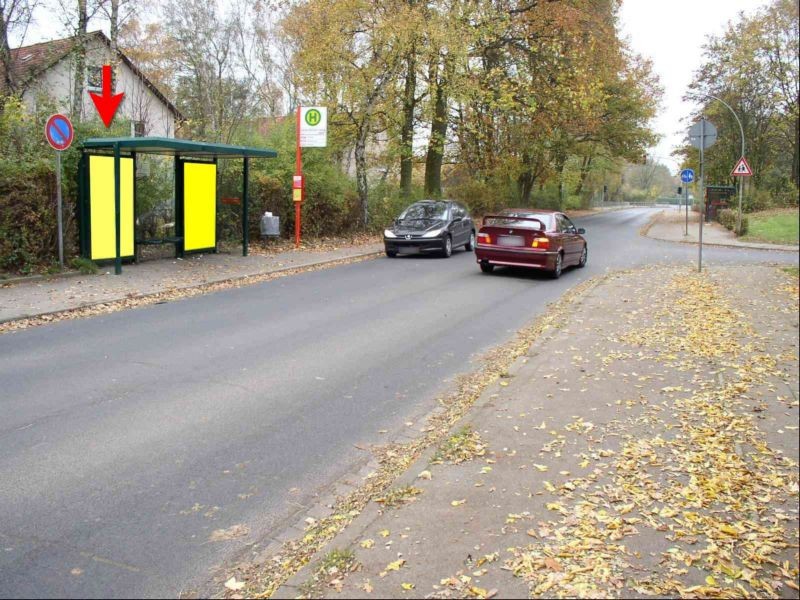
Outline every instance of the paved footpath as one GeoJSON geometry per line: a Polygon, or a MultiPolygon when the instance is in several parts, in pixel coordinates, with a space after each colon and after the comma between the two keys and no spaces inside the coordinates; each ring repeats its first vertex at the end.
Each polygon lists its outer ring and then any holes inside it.
{"type": "Polygon", "coordinates": [[[367,243],[334,245],[328,244],[319,248],[304,248],[275,253],[260,253],[257,248],[251,248],[250,256],[242,257],[240,252],[189,255],[184,259],[166,259],[146,261],[136,264],[124,265],[122,275],[113,275],[113,266],[101,268],[100,274],[38,279],[16,283],[0,284],[0,322],[109,302],[173,290],[189,289],[201,285],[279,272],[285,270],[310,267],[330,262],[351,259],[383,252],[383,243],[367,243]]]}
{"type": "MultiPolygon", "coordinates": [[[[646,229],[646,235],[651,238],[667,241],[696,244],[699,240],[699,212],[689,212],[687,233],[685,213],[674,208],[665,210],[658,214],[646,229]]],[[[740,240],[735,234],[718,223],[713,221],[704,224],[703,235],[704,244],[718,246],[786,251],[797,253],[800,247],[796,246],[745,241],[740,240]]]]}
{"type": "MultiPolygon", "coordinates": [[[[277,590],[275,597],[380,598],[597,597],[741,597],[798,597],[798,281],[782,269],[716,267],[700,275],[687,269],[661,267],[608,276],[561,308],[562,312],[520,358],[488,388],[443,444],[424,453],[378,502],[374,501],[306,567],[277,590]]],[[[255,568],[231,573],[226,592],[230,597],[258,594],[270,568],[279,569],[288,559],[277,554],[255,568]]]]}

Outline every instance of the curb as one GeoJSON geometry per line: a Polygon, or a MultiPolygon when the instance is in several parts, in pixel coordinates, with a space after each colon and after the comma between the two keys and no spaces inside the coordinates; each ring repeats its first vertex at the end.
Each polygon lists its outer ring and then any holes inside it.
{"type": "MultiPolygon", "coordinates": [[[[333,263],[345,263],[354,259],[375,258],[383,255],[383,251],[374,251],[347,256],[300,264],[252,274],[232,277],[183,287],[168,288],[155,292],[130,296],[124,296],[106,300],[83,304],[74,307],[8,318],[0,320],[1,325],[32,319],[62,316],[103,305],[112,305],[117,302],[143,300],[158,297],[162,294],[188,290],[200,290],[206,287],[234,283],[245,282],[250,279],[280,274],[301,269],[324,266],[333,263]]],[[[51,323],[56,319],[46,321],[51,323]]],[[[253,285],[260,281],[253,281],[253,285]]],[[[0,336],[4,332],[0,331],[0,336]]]]}

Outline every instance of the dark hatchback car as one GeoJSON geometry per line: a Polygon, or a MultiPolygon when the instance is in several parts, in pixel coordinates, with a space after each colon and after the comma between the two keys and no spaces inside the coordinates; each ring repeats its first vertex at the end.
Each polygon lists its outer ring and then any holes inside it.
{"type": "Polygon", "coordinates": [[[468,251],[472,251],[475,246],[476,233],[474,224],[466,208],[457,202],[446,200],[422,200],[414,203],[404,210],[391,227],[384,230],[384,239],[386,255],[393,258],[401,251],[435,251],[445,257],[450,257],[454,249],[462,246],[468,251]]]}
{"type": "Polygon", "coordinates": [[[565,214],[556,211],[533,209],[506,209],[498,214],[485,216],[477,237],[476,258],[483,272],[488,273],[492,272],[495,266],[506,266],[532,268],[548,271],[554,278],[560,277],[563,269],[568,266],[585,267],[588,256],[588,245],[583,235],[586,230],[577,228],[565,214]]]}

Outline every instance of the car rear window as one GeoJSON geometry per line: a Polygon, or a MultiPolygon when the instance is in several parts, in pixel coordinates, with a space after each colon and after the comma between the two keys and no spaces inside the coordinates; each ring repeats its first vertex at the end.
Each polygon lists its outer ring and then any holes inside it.
{"type": "Polygon", "coordinates": [[[514,212],[504,212],[502,218],[492,218],[487,220],[486,225],[497,225],[523,227],[538,229],[538,224],[534,222],[516,219],[513,217],[519,217],[537,219],[543,223],[547,231],[553,229],[553,218],[552,214],[542,213],[514,212]]]}

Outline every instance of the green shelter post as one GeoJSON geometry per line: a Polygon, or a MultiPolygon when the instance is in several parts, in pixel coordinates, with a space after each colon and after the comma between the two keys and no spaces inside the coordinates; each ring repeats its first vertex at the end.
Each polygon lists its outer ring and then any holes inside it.
{"type": "Polygon", "coordinates": [[[115,180],[114,184],[115,204],[115,228],[116,232],[115,249],[115,274],[122,274],[121,251],[121,216],[120,181],[121,177],[120,160],[120,147],[118,143],[114,145],[114,174],[115,180]]]}
{"type": "Polygon", "coordinates": [[[249,217],[249,159],[246,157],[243,158],[243,181],[242,204],[242,226],[243,230],[242,247],[242,256],[248,256],[249,236],[249,229],[248,225],[249,217]]]}

